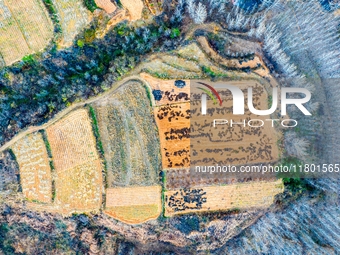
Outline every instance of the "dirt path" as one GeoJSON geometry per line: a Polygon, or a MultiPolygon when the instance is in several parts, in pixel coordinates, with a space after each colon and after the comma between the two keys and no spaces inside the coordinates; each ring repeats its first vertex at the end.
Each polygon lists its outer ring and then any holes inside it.
{"type": "MultiPolygon", "coordinates": [[[[115,91],[121,87],[126,83],[130,81],[136,81],[141,82],[149,88],[150,88],[146,80],[142,79],[139,75],[134,74],[131,76],[127,77],[120,81],[114,84],[112,88],[109,90],[98,96],[79,103],[74,104],[58,113],[50,120],[46,123],[42,125],[36,126],[31,126],[21,132],[15,136],[9,141],[2,146],[0,148],[0,152],[4,151],[13,145],[13,144],[27,135],[34,132],[45,129],[55,123],[62,118],[77,108],[81,107],[87,104],[90,104],[103,99],[112,95],[115,91]]],[[[154,102],[152,102],[153,104],[154,106],[154,102]]]]}

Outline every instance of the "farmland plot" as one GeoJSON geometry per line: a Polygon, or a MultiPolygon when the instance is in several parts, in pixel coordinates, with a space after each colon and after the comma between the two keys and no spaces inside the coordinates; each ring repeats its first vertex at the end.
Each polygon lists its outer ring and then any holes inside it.
{"type": "Polygon", "coordinates": [[[111,188],[107,189],[106,198],[106,209],[104,212],[112,217],[127,223],[136,224],[144,222],[148,220],[157,218],[161,212],[161,186],[149,186],[147,187],[133,187],[115,188],[111,188]]]}
{"type": "Polygon", "coordinates": [[[210,186],[195,188],[184,188],[165,192],[166,197],[165,210],[167,216],[171,216],[177,214],[181,214],[200,211],[200,212],[209,211],[256,208],[265,208],[270,206],[273,202],[275,196],[283,191],[283,184],[281,180],[265,182],[255,182],[239,183],[222,186],[210,186]]]}
{"type": "Polygon", "coordinates": [[[85,27],[89,24],[92,19],[92,14],[88,11],[84,5],[82,0],[52,0],[59,14],[61,24],[62,28],[63,36],[61,43],[62,46],[67,47],[72,45],[73,40],[78,33],[85,27]]]}
{"type": "Polygon", "coordinates": [[[158,126],[161,146],[162,160],[163,168],[181,168],[190,166],[190,140],[189,136],[190,122],[190,103],[180,103],[178,104],[174,104],[166,105],[155,107],[154,111],[156,122],[158,126]]]}
{"type": "MultiPolygon", "coordinates": [[[[224,165],[255,164],[253,163],[275,162],[278,158],[279,153],[277,143],[279,136],[273,127],[271,121],[266,121],[271,116],[259,116],[250,112],[246,104],[248,100],[245,95],[245,116],[239,116],[233,115],[232,109],[233,103],[231,92],[227,91],[219,90],[223,103],[223,107],[217,109],[212,100],[208,100],[207,107],[210,112],[204,116],[200,115],[201,110],[199,105],[191,102],[191,106],[192,120],[191,125],[190,144],[193,149],[191,152],[191,165],[213,165],[217,164],[224,165]],[[212,124],[215,119],[226,119],[230,123],[231,118],[235,122],[242,123],[246,123],[250,120],[260,120],[264,123],[262,127],[258,122],[251,123],[256,127],[251,127],[247,125],[218,125],[214,128],[212,124]],[[205,153],[209,150],[209,154],[205,153]]],[[[234,81],[227,83],[239,87],[246,94],[247,88],[251,86],[253,89],[253,104],[256,109],[268,109],[268,95],[265,87],[253,80],[247,81],[234,81]]],[[[196,100],[200,102],[200,98],[193,95],[200,95],[198,87],[191,87],[191,97],[199,98],[196,100]]],[[[212,85],[217,84],[209,81],[202,81],[212,85]]]]}
{"type": "Polygon", "coordinates": [[[71,113],[61,120],[46,129],[53,157],[56,174],[55,186],[56,190],[55,204],[61,207],[61,212],[68,212],[75,210],[87,211],[92,210],[99,209],[101,205],[103,188],[102,179],[102,166],[96,148],[96,142],[94,137],[90,120],[88,113],[84,108],[71,113]]]}
{"type": "Polygon", "coordinates": [[[188,45],[180,47],[177,49],[169,53],[156,54],[149,57],[144,63],[141,70],[155,77],[163,79],[201,79],[207,77],[212,77],[237,79],[257,79],[260,77],[254,73],[264,72],[263,66],[257,66],[262,63],[257,57],[256,62],[244,61],[241,65],[240,60],[228,61],[220,56],[210,48],[205,49],[209,52],[205,51],[195,42],[188,45]],[[252,72],[245,72],[246,69],[252,72]],[[221,61],[224,63],[221,66],[221,61]]]}
{"type": "Polygon", "coordinates": [[[17,142],[16,142],[12,148],[18,162],[20,171],[20,179],[23,193],[26,198],[30,200],[35,200],[40,202],[49,203],[51,202],[52,194],[52,183],[51,170],[48,156],[44,141],[41,133],[35,133],[28,135],[17,142]]]}
{"type": "Polygon", "coordinates": [[[93,105],[95,109],[98,120],[99,131],[103,144],[104,154],[107,164],[107,177],[108,187],[127,186],[133,185],[140,186],[146,186],[153,185],[158,183],[160,164],[160,155],[159,140],[156,127],[146,89],[137,82],[130,82],[120,89],[112,96],[93,105]]]}
{"type": "Polygon", "coordinates": [[[195,173],[194,171],[190,171],[190,168],[176,168],[172,169],[166,169],[166,181],[165,186],[166,190],[175,190],[181,188],[200,187],[204,187],[208,185],[228,185],[238,183],[253,182],[270,181],[274,181],[277,179],[274,172],[272,175],[268,173],[264,176],[260,176],[256,175],[252,176],[236,176],[233,178],[229,175],[225,173],[217,173],[219,172],[204,174],[195,173]]]}
{"type": "Polygon", "coordinates": [[[41,0],[0,0],[0,53],[2,60],[2,64],[9,65],[21,59],[26,55],[34,53],[45,48],[53,36],[54,27],[41,0]]]}

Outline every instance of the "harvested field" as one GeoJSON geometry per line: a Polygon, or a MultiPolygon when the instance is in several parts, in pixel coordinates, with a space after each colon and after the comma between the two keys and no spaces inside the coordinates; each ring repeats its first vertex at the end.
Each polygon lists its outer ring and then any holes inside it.
{"type": "MultiPolygon", "coordinates": [[[[179,57],[189,60],[196,63],[197,64],[203,69],[207,69],[211,72],[212,72],[217,76],[226,77],[231,76],[234,74],[231,72],[225,71],[225,70],[217,66],[211,61],[207,58],[206,53],[201,50],[197,43],[192,43],[187,46],[183,47],[176,51],[179,57]]],[[[245,72],[243,75],[246,75],[245,72]]],[[[242,73],[238,74],[242,75],[242,73]]]]}
{"type": "Polygon", "coordinates": [[[261,176],[254,174],[254,177],[246,176],[235,176],[235,178],[231,178],[229,174],[223,173],[216,173],[218,172],[213,173],[203,174],[192,172],[190,172],[190,168],[183,168],[179,169],[166,169],[166,182],[165,186],[166,190],[174,190],[182,188],[199,187],[204,187],[208,185],[228,185],[232,184],[250,182],[273,181],[277,179],[275,173],[271,174],[266,174],[265,176],[261,176]]]}
{"type": "Polygon", "coordinates": [[[144,7],[143,1],[141,0],[120,0],[121,3],[126,10],[127,8],[130,18],[130,20],[136,20],[141,19],[142,15],[142,11],[144,7]]]}
{"type": "Polygon", "coordinates": [[[51,126],[46,131],[50,143],[56,174],[56,192],[55,203],[61,207],[62,212],[66,212],[74,210],[90,210],[99,209],[101,205],[103,187],[102,180],[102,166],[96,148],[96,142],[94,137],[88,112],[84,109],[80,109],[73,112],[51,126]]]}
{"type": "Polygon", "coordinates": [[[107,189],[106,200],[106,208],[105,213],[117,219],[127,223],[136,224],[144,222],[148,220],[157,218],[161,212],[161,186],[149,186],[147,187],[137,187],[117,188],[113,188],[107,189]]]}
{"type": "Polygon", "coordinates": [[[48,156],[45,144],[41,133],[33,133],[16,142],[12,148],[18,162],[20,171],[20,179],[23,193],[26,198],[30,200],[34,200],[46,203],[50,203],[52,198],[52,183],[51,170],[48,156]]]}
{"type": "Polygon", "coordinates": [[[117,8],[115,4],[110,0],[95,0],[95,2],[99,8],[103,9],[104,10],[108,13],[113,13],[117,8]]]}
{"type": "Polygon", "coordinates": [[[91,13],[84,5],[82,0],[52,0],[59,14],[63,35],[60,44],[62,47],[66,47],[71,46],[74,39],[77,34],[85,27],[89,24],[93,17],[91,13]]]}
{"type": "Polygon", "coordinates": [[[190,167],[190,141],[189,137],[190,119],[190,103],[181,103],[179,104],[174,104],[155,107],[154,111],[156,120],[159,130],[160,141],[161,145],[162,161],[163,168],[175,168],[190,167]]]}
{"type": "MultiPolygon", "coordinates": [[[[246,105],[247,99],[247,87],[253,87],[253,103],[256,109],[268,109],[268,94],[262,85],[252,80],[247,81],[232,81],[227,83],[238,87],[245,93],[245,114],[241,116],[233,115],[232,110],[233,106],[232,93],[228,90],[219,90],[223,103],[223,107],[216,107],[210,99],[207,102],[207,108],[210,112],[207,115],[201,116],[200,96],[201,92],[196,86],[191,88],[191,97],[196,98],[197,102],[191,102],[191,113],[193,113],[191,124],[191,148],[195,148],[191,152],[191,165],[202,166],[219,164],[220,165],[229,165],[250,164],[268,162],[275,162],[278,158],[279,151],[276,144],[279,137],[271,121],[266,121],[271,116],[259,116],[251,113],[246,105]],[[215,119],[221,119],[232,120],[239,123],[247,123],[249,119],[258,120],[262,120],[265,124],[261,127],[251,127],[247,125],[219,125],[214,128],[212,124],[215,119]]],[[[206,81],[209,85],[223,84],[206,81]]],[[[260,124],[255,122],[251,124],[257,126],[260,124]]]]}
{"type": "Polygon", "coordinates": [[[189,101],[190,91],[190,80],[183,80],[185,83],[185,87],[181,88],[175,86],[175,81],[177,80],[165,80],[156,78],[146,73],[141,73],[140,76],[146,81],[147,81],[150,86],[152,90],[161,90],[162,96],[161,100],[156,100],[156,105],[159,105],[158,106],[172,103],[176,103],[189,101]]]}
{"type": "Polygon", "coordinates": [[[107,163],[107,181],[108,187],[127,186],[133,185],[138,186],[146,186],[158,184],[160,166],[161,162],[160,155],[159,139],[156,125],[146,88],[139,83],[131,81],[110,97],[93,105],[97,116],[98,121],[99,131],[103,145],[105,159],[107,163]]]}
{"type": "Polygon", "coordinates": [[[177,214],[181,214],[193,212],[198,212],[224,210],[258,208],[265,208],[270,206],[274,200],[274,196],[282,192],[283,190],[283,184],[281,180],[278,180],[274,182],[255,182],[239,183],[222,186],[209,186],[205,187],[180,189],[165,192],[166,197],[165,212],[165,216],[171,216],[177,214]]]}
{"type": "Polygon", "coordinates": [[[45,48],[53,36],[54,27],[41,0],[0,0],[0,55],[3,61],[2,64],[9,65],[21,59],[26,55],[34,53],[45,48]]]}
{"type": "MultiPolygon", "coordinates": [[[[158,55],[153,55],[147,59],[143,65],[142,71],[147,73],[155,77],[163,79],[195,79],[207,77],[229,78],[234,79],[258,79],[258,75],[253,74],[259,72],[263,73],[268,69],[263,69],[263,67],[257,67],[257,62],[244,62],[242,63],[238,60],[234,60],[229,62],[218,55],[210,48],[210,53],[214,52],[215,59],[211,58],[211,61],[206,53],[200,48],[196,42],[190,44],[179,48],[171,53],[158,55]],[[255,73],[250,73],[244,72],[247,68],[255,73]],[[225,64],[220,66],[219,60],[223,60],[225,64]],[[254,67],[250,69],[249,65],[254,67]],[[233,66],[228,66],[229,63],[233,66]]],[[[260,58],[255,60],[260,63],[260,58]]]]}

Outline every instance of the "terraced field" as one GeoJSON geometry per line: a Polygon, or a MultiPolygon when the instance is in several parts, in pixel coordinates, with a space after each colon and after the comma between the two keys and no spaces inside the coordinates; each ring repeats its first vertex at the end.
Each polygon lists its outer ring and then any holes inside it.
{"type": "Polygon", "coordinates": [[[93,105],[98,119],[99,130],[103,146],[107,169],[107,183],[110,188],[115,187],[135,185],[153,185],[158,183],[160,163],[160,154],[159,139],[157,133],[157,128],[153,117],[152,110],[146,89],[138,82],[131,81],[108,98],[93,105]]]}
{"type": "Polygon", "coordinates": [[[34,53],[44,49],[52,38],[54,29],[52,22],[41,0],[0,0],[0,66],[9,65],[21,59],[26,55],[34,53]]]}
{"type": "MultiPolygon", "coordinates": [[[[204,211],[226,210],[257,207],[268,207],[274,200],[274,196],[282,191],[282,183],[271,176],[271,179],[251,178],[230,178],[214,175],[206,177],[190,173],[189,167],[205,159],[201,153],[209,142],[216,140],[223,144],[224,153],[210,147],[212,158],[227,165],[252,164],[270,162],[275,162],[278,158],[277,137],[275,129],[259,128],[222,127],[220,132],[211,131],[211,125],[206,125],[213,118],[208,114],[203,122],[189,123],[193,113],[196,118],[199,110],[193,100],[199,100],[198,90],[189,87],[198,81],[216,85],[208,77],[237,86],[244,91],[250,84],[254,89],[254,104],[257,109],[267,108],[267,90],[269,86],[259,75],[255,74],[257,63],[224,62],[233,66],[231,71],[224,66],[214,62],[223,56],[214,55],[207,41],[201,40],[200,44],[192,43],[171,53],[150,57],[140,69],[140,76],[146,85],[135,77],[123,83],[116,90],[88,103],[87,108],[76,108],[62,118],[46,127],[47,137],[52,158],[48,158],[43,140],[41,145],[45,150],[45,161],[53,160],[51,198],[45,204],[27,203],[30,208],[66,214],[73,212],[85,212],[97,210],[103,206],[104,212],[111,217],[130,224],[138,224],[158,217],[162,209],[161,203],[162,191],[164,196],[165,214],[169,216],[177,214],[204,211]],[[206,135],[195,137],[198,129],[206,135]],[[245,66],[251,69],[249,73],[242,71],[245,66]],[[200,80],[188,80],[187,77],[196,77],[200,80]],[[193,153],[192,145],[198,153],[193,153]],[[103,195],[105,203],[101,204],[103,195]],[[160,186],[162,176],[163,187],[160,186]]],[[[223,109],[217,117],[226,118],[235,118],[231,113],[232,106],[231,93],[227,91],[219,91],[223,100],[223,109]]],[[[245,119],[265,119],[269,116],[255,116],[249,113],[246,105],[245,119]]],[[[13,150],[18,157],[21,172],[25,173],[24,159],[20,159],[20,150],[13,150]]],[[[214,110],[213,100],[208,100],[208,108],[214,110]]],[[[24,181],[27,185],[32,182],[33,176],[24,181]]],[[[23,146],[25,138],[17,142],[18,146],[23,146]]],[[[44,156],[40,154],[39,161],[44,156]]]]}
{"type": "MultiPolygon", "coordinates": [[[[225,165],[255,164],[266,162],[275,162],[278,158],[279,152],[276,143],[279,138],[275,128],[271,128],[271,122],[267,126],[259,128],[241,127],[236,125],[221,127],[217,131],[208,124],[213,122],[211,113],[217,111],[212,100],[208,99],[208,108],[210,112],[199,121],[191,121],[190,114],[200,115],[200,108],[194,101],[189,104],[190,100],[200,100],[201,91],[194,86],[198,81],[213,85],[219,84],[203,78],[223,79],[219,83],[227,83],[238,87],[245,92],[250,85],[254,88],[253,102],[256,109],[267,109],[268,95],[266,90],[270,87],[262,78],[268,77],[268,70],[260,58],[255,55],[252,60],[246,60],[234,58],[226,59],[215,52],[205,37],[198,37],[198,43],[192,43],[169,54],[164,54],[149,58],[143,67],[141,77],[153,88],[156,105],[154,110],[160,136],[163,168],[165,177],[164,187],[166,200],[165,205],[165,214],[169,216],[176,214],[188,213],[198,211],[208,211],[257,208],[264,208],[270,206],[274,200],[274,196],[283,191],[283,186],[281,180],[276,180],[275,175],[269,175],[264,178],[235,176],[231,177],[225,174],[202,175],[191,172],[190,166],[206,164],[209,160],[205,156],[205,151],[209,149],[209,159],[215,159],[209,165],[218,163],[225,165]],[[191,88],[176,88],[174,78],[183,79],[191,88]],[[187,93],[188,97],[178,98],[179,93],[187,93]],[[193,77],[201,77],[197,80],[185,80],[193,77]],[[209,147],[212,141],[216,141],[215,147],[209,147]],[[223,154],[219,147],[224,149],[223,154]]],[[[213,118],[232,119],[236,122],[241,122],[240,117],[236,118],[232,113],[232,98],[230,92],[219,90],[223,103],[223,109],[213,118]]],[[[250,113],[246,104],[248,99],[245,97],[245,114],[243,118],[247,121],[251,119],[266,120],[271,116],[258,116],[250,113]]]]}
{"type": "Polygon", "coordinates": [[[190,140],[189,136],[190,128],[190,103],[181,103],[179,104],[173,104],[156,107],[154,111],[157,124],[159,129],[159,133],[161,146],[162,160],[162,164],[164,169],[171,168],[181,168],[190,166],[190,140]]]}
{"type": "Polygon", "coordinates": [[[224,210],[258,208],[265,208],[271,205],[274,201],[274,196],[282,192],[283,192],[283,185],[281,180],[273,182],[251,182],[231,184],[224,186],[210,186],[195,188],[196,187],[178,189],[165,192],[166,199],[165,206],[165,214],[168,216],[179,214],[201,211],[213,211],[224,210]]]}
{"type": "Polygon", "coordinates": [[[16,156],[16,159],[19,165],[22,190],[24,196],[28,199],[46,203],[50,203],[52,200],[52,181],[51,170],[47,150],[41,133],[37,132],[29,135],[17,142],[12,148],[12,149],[16,156]]]}
{"type": "Polygon", "coordinates": [[[61,207],[61,211],[68,211],[77,210],[86,211],[99,209],[101,206],[103,187],[102,178],[102,166],[96,148],[96,142],[93,133],[90,119],[88,113],[85,109],[80,109],[73,112],[55,124],[47,128],[47,136],[50,143],[56,174],[56,191],[55,204],[61,207]]]}
{"type": "MultiPolygon", "coordinates": [[[[219,90],[223,103],[223,107],[216,107],[212,100],[208,100],[207,107],[209,111],[206,116],[201,115],[200,104],[196,104],[192,101],[191,108],[192,117],[191,128],[191,146],[196,149],[191,154],[191,165],[228,165],[251,164],[263,162],[275,162],[278,158],[278,147],[276,143],[279,137],[271,122],[266,121],[271,116],[259,116],[251,113],[246,104],[248,100],[245,95],[245,114],[240,116],[233,115],[232,111],[233,101],[231,92],[224,90],[219,90]],[[215,127],[206,124],[213,123],[214,119],[232,120],[241,124],[227,125],[218,125],[215,127]],[[251,127],[242,123],[246,123],[250,120],[257,120],[250,125],[258,126],[261,119],[265,124],[261,127],[251,127]],[[209,155],[206,151],[209,150],[209,155]]],[[[263,86],[255,81],[236,81],[228,82],[228,84],[236,86],[242,90],[246,96],[248,87],[253,87],[253,104],[256,109],[267,109],[268,95],[263,86]]],[[[191,97],[197,98],[196,102],[200,102],[201,91],[196,87],[191,87],[191,97]]],[[[203,81],[213,86],[220,84],[207,81],[203,81]]]]}
{"type": "Polygon", "coordinates": [[[161,186],[149,186],[147,187],[135,187],[117,188],[113,188],[107,189],[106,198],[106,206],[105,213],[117,219],[127,223],[134,224],[140,223],[144,222],[148,220],[157,218],[160,214],[162,209],[161,204],[161,186]]]}

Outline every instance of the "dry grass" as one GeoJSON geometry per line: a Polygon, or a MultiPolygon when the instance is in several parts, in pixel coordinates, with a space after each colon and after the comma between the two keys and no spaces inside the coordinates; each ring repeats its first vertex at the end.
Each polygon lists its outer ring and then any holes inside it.
{"type": "Polygon", "coordinates": [[[51,147],[56,173],[56,204],[60,205],[65,210],[86,210],[97,209],[101,207],[102,185],[102,168],[96,148],[96,143],[87,110],[81,109],[73,112],[47,129],[47,134],[51,147]]]}
{"type": "Polygon", "coordinates": [[[148,205],[139,205],[127,206],[113,207],[104,211],[106,214],[116,219],[129,224],[139,224],[145,222],[149,220],[156,219],[160,214],[160,209],[159,205],[155,204],[152,204],[148,205]]]}
{"type": "Polygon", "coordinates": [[[139,83],[131,81],[122,88],[117,91],[114,95],[93,105],[97,116],[100,135],[103,145],[104,153],[107,164],[107,177],[108,187],[126,186],[133,185],[155,185],[158,181],[158,174],[160,162],[160,157],[159,140],[157,132],[157,128],[150,103],[145,88],[139,83]]]}
{"type": "Polygon", "coordinates": [[[25,197],[30,200],[35,200],[40,202],[49,203],[51,202],[52,194],[52,182],[51,171],[47,151],[41,133],[34,133],[27,136],[15,143],[12,149],[16,156],[17,161],[19,165],[22,190],[25,197]]]}
{"type": "Polygon", "coordinates": [[[223,186],[210,186],[190,189],[185,190],[181,189],[169,191],[166,192],[166,205],[165,212],[166,216],[170,216],[178,214],[182,214],[200,211],[200,212],[209,211],[256,208],[264,208],[268,207],[273,203],[275,195],[283,192],[283,184],[281,180],[278,180],[274,182],[258,182],[240,183],[223,186]]]}
{"type": "Polygon", "coordinates": [[[87,211],[99,209],[101,206],[103,185],[102,180],[101,164],[100,160],[95,160],[74,167],[68,170],[64,171],[57,171],[56,186],[56,194],[55,203],[62,208],[61,212],[66,212],[74,210],[79,211],[87,211]]]}
{"type": "Polygon", "coordinates": [[[144,5],[142,1],[140,0],[120,0],[120,1],[124,8],[128,10],[130,18],[130,20],[137,20],[142,18],[142,11],[144,7],[144,5]]]}
{"type": "Polygon", "coordinates": [[[60,21],[62,28],[63,36],[59,46],[66,47],[71,46],[74,38],[81,30],[89,24],[93,17],[90,11],[88,11],[84,5],[82,0],[53,0],[54,5],[55,5],[60,17],[60,21]]]}
{"type": "Polygon", "coordinates": [[[190,103],[181,103],[179,104],[166,105],[158,107],[155,107],[154,111],[156,120],[159,130],[160,141],[161,145],[162,161],[163,168],[175,168],[190,167],[190,140],[188,136],[190,125],[190,103]]]}
{"type": "Polygon", "coordinates": [[[156,78],[146,73],[141,73],[140,76],[146,81],[147,81],[150,86],[152,90],[161,90],[163,93],[162,99],[160,101],[156,101],[156,105],[161,106],[159,105],[164,105],[172,103],[186,102],[189,101],[190,93],[190,80],[184,80],[186,84],[183,88],[179,88],[175,86],[175,80],[165,80],[156,78]]]}
{"type": "Polygon", "coordinates": [[[107,189],[106,200],[106,208],[105,213],[115,218],[124,222],[132,224],[136,224],[144,222],[148,220],[157,218],[161,212],[161,186],[148,186],[146,187],[139,187],[117,188],[113,188],[107,189]]]}
{"type": "Polygon", "coordinates": [[[98,7],[102,8],[104,10],[108,13],[113,13],[117,8],[115,4],[110,0],[95,0],[96,3],[98,7]]]}
{"type": "Polygon", "coordinates": [[[4,0],[6,1],[0,1],[0,54],[5,64],[9,65],[21,59],[26,55],[39,51],[46,47],[53,35],[53,25],[42,2],[38,0],[4,0]]]}
{"type": "Polygon", "coordinates": [[[224,76],[229,76],[233,73],[224,70],[221,68],[216,66],[213,62],[208,59],[206,55],[200,48],[197,44],[198,43],[192,43],[187,46],[182,47],[178,50],[175,52],[177,53],[179,57],[192,61],[196,63],[201,67],[205,67],[210,69],[212,71],[217,75],[224,76]]]}
{"type": "Polygon", "coordinates": [[[203,72],[197,73],[182,69],[179,69],[166,63],[165,63],[160,59],[156,59],[154,60],[146,61],[143,66],[143,71],[144,71],[156,77],[164,79],[174,79],[178,78],[187,79],[191,79],[201,77],[202,73],[203,72]]]}

